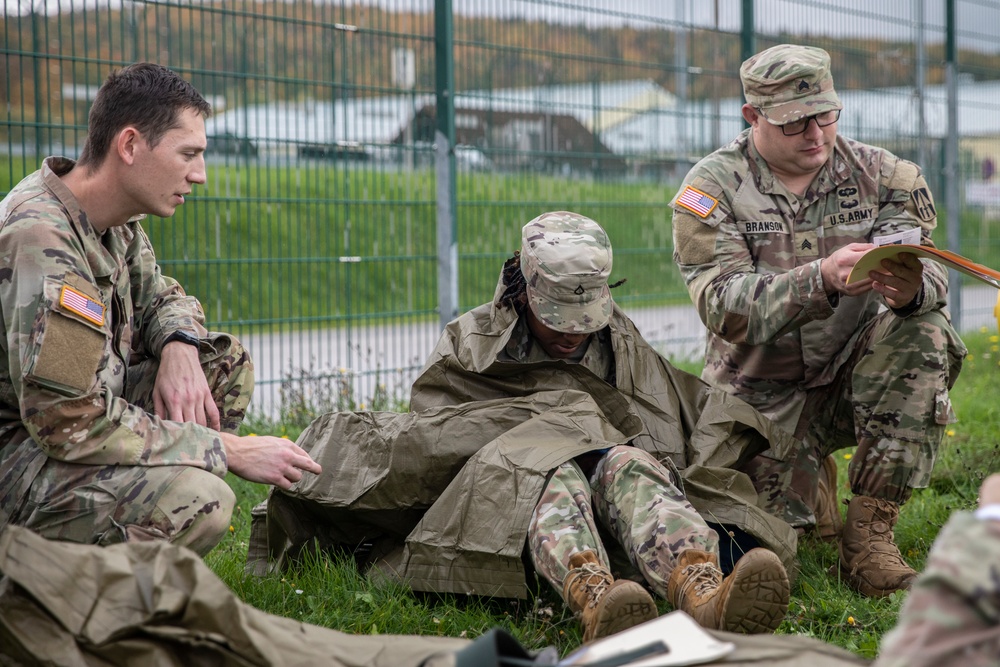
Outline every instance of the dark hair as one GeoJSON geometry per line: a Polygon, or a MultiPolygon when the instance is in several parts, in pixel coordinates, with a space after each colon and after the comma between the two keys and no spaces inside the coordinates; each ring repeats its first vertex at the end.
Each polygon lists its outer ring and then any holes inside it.
{"type": "Polygon", "coordinates": [[[118,132],[130,125],[139,131],[150,146],[154,147],[170,129],[178,128],[178,115],[182,110],[193,109],[206,118],[211,114],[211,106],[193,86],[170,69],[153,63],[142,62],[130,65],[111,73],[98,92],[88,117],[88,135],[79,159],[79,164],[94,168],[99,167],[107,156],[113,139],[118,132]]]}
{"type": "MultiPolygon", "coordinates": [[[[527,305],[526,281],[520,267],[520,251],[515,251],[513,256],[505,261],[502,271],[502,279],[505,289],[496,302],[496,307],[505,307],[513,309],[518,316],[522,315],[527,305]]],[[[614,289],[625,283],[628,279],[623,279],[609,285],[609,289],[614,289]]]]}
{"type": "Polygon", "coordinates": [[[513,256],[505,261],[502,272],[502,280],[506,289],[496,302],[496,306],[512,308],[520,317],[527,305],[526,281],[520,267],[520,251],[515,251],[513,256]]]}

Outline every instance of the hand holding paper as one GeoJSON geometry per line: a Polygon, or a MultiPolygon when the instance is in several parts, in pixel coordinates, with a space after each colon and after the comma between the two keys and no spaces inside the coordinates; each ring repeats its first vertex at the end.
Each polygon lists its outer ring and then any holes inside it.
{"type": "Polygon", "coordinates": [[[949,251],[913,244],[889,244],[877,247],[864,254],[856,263],[850,273],[847,282],[849,284],[868,278],[868,273],[873,270],[881,270],[881,262],[885,259],[899,260],[899,253],[911,253],[919,258],[931,259],[1000,289],[1000,272],[985,266],[973,262],[965,257],[949,251]]]}

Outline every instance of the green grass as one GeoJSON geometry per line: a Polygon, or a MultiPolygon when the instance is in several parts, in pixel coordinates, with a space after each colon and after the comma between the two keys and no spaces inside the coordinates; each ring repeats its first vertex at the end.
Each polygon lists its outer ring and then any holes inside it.
{"type": "MultiPolygon", "coordinates": [[[[243,600],[268,612],[353,633],[394,633],[475,637],[494,626],[504,627],[530,649],[554,644],[564,652],[578,645],[581,636],[576,622],[565,610],[555,593],[542,585],[540,596],[533,602],[416,594],[391,583],[368,581],[350,562],[322,555],[283,575],[258,579],[243,575],[252,506],[265,496],[264,487],[229,477],[239,499],[231,536],[206,557],[207,562],[243,600]]],[[[951,397],[961,421],[948,429],[929,488],[917,491],[903,508],[896,531],[897,542],[912,566],[921,569],[936,534],[952,511],[974,507],[980,482],[987,474],[1000,470],[1000,406],[981,397],[1000,395],[1000,338],[985,329],[965,338],[971,352],[951,397]]],[[[793,588],[789,612],[778,633],[813,636],[869,658],[876,655],[881,636],[894,625],[904,595],[896,594],[886,599],[868,599],[849,590],[830,569],[837,565],[836,547],[808,537],[800,542],[799,559],[801,572],[793,588]]],[[[247,429],[266,429],[296,438],[303,424],[248,424],[247,429]]],[[[841,498],[847,496],[846,471],[850,450],[838,451],[841,498]]],[[[694,364],[683,364],[688,371],[698,371],[694,364]]],[[[667,603],[660,601],[661,613],[669,610],[667,603]]]]}

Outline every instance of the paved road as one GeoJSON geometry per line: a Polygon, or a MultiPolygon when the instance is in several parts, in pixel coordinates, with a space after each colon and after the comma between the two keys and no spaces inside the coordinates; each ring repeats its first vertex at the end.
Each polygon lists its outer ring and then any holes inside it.
{"type": "MultiPolygon", "coordinates": [[[[304,394],[309,401],[331,409],[372,408],[372,398],[381,384],[389,395],[405,400],[409,386],[436,342],[440,332],[436,323],[406,324],[302,332],[249,334],[242,337],[253,357],[256,370],[257,387],[252,410],[275,418],[282,404],[294,394],[304,394]],[[302,377],[321,378],[303,381],[302,377]]],[[[676,359],[698,359],[703,353],[704,329],[692,305],[640,309],[630,309],[628,313],[644,336],[665,356],[676,359]]],[[[973,331],[985,326],[995,329],[998,323],[992,312],[998,291],[990,287],[977,285],[963,288],[961,327],[963,331],[973,331]]]]}

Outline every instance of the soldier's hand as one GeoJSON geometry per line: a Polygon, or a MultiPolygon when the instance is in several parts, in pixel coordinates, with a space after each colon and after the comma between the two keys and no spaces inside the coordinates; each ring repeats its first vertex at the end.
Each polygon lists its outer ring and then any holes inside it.
{"type": "Polygon", "coordinates": [[[881,263],[883,271],[869,271],[869,277],[873,280],[872,289],[881,294],[889,306],[895,309],[905,308],[913,302],[922,287],[923,265],[917,257],[911,253],[903,253],[898,254],[899,261],[884,259],[881,263]]]}
{"type": "Polygon", "coordinates": [[[249,481],[273,485],[286,490],[301,479],[305,472],[320,474],[322,470],[321,466],[312,459],[307,452],[290,440],[271,436],[239,436],[223,433],[222,437],[227,454],[229,471],[249,481]]]}
{"type": "Polygon", "coordinates": [[[198,357],[198,348],[176,340],[164,346],[161,355],[159,368],[153,390],[154,411],[156,415],[164,419],[182,422],[193,422],[216,430],[220,429],[220,415],[198,357]]]}
{"type": "Polygon", "coordinates": [[[847,280],[854,265],[867,251],[876,246],[872,244],[852,243],[838,249],[821,261],[820,268],[824,286],[827,294],[838,293],[849,296],[856,296],[867,292],[872,289],[872,280],[868,278],[848,285],[847,280]]]}
{"type": "Polygon", "coordinates": [[[982,484],[979,495],[979,507],[991,504],[996,504],[1000,503],[1000,473],[994,473],[987,477],[982,484]]]}

